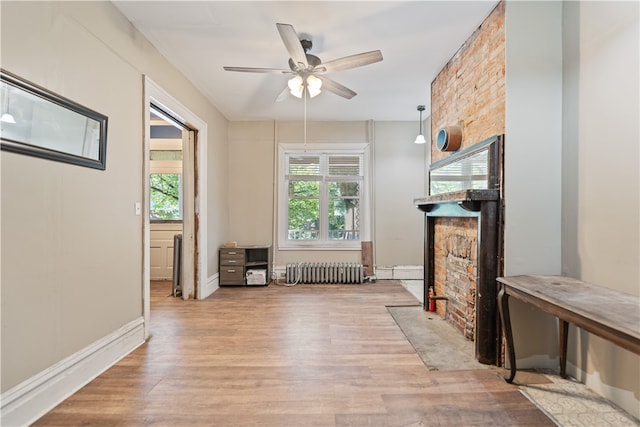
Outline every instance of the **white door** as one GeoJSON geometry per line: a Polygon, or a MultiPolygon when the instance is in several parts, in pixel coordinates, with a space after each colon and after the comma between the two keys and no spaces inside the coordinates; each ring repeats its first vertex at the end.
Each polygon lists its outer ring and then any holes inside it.
{"type": "Polygon", "coordinates": [[[182,223],[162,223],[152,222],[150,226],[150,273],[152,281],[158,281],[173,280],[174,243],[174,235],[183,233],[182,223]]]}

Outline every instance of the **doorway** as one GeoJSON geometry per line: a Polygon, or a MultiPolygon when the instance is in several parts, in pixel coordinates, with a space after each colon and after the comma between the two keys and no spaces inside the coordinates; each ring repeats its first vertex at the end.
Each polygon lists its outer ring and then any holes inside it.
{"type": "Polygon", "coordinates": [[[143,309],[145,324],[145,337],[149,338],[150,302],[150,285],[153,276],[166,279],[170,270],[173,279],[173,269],[177,266],[173,259],[173,236],[181,233],[180,294],[184,300],[206,297],[207,274],[206,269],[206,198],[199,195],[205,194],[206,170],[206,144],[207,132],[207,124],[146,76],[144,82],[145,95],[144,100],[145,133],[143,180],[144,184],[143,227],[143,309]],[[160,246],[158,240],[164,240],[160,246]]]}
{"type": "Polygon", "coordinates": [[[149,156],[149,208],[150,230],[150,268],[151,292],[154,293],[154,287],[165,289],[167,284],[160,282],[171,282],[173,296],[189,296],[182,292],[182,241],[184,230],[185,201],[194,198],[185,194],[186,187],[183,161],[192,157],[185,154],[185,149],[190,150],[189,143],[195,137],[189,134],[195,132],[176,120],[152,103],[150,107],[149,128],[150,149],[149,156]]]}

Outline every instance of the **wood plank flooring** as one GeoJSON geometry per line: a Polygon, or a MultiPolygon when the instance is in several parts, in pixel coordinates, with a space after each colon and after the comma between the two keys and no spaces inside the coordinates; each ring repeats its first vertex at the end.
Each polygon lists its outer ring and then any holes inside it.
{"type": "Polygon", "coordinates": [[[204,301],[185,301],[170,296],[171,283],[154,282],[152,286],[151,339],[146,343],[36,422],[35,426],[373,426],[552,426],[552,422],[513,386],[506,383],[493,370],[428,371],[387,310],[386,305],[417,305],[416,299],[396,281],[382,281],[364,285],[302,285],[290,287],[221,288],[204,301]]]}

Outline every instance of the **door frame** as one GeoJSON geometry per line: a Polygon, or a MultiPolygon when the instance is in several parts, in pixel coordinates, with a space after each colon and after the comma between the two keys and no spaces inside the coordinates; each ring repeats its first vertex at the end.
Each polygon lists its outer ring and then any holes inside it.
{"type": "Polygon", "coordinates": [[[185,277],[183,283],[183,290],[186,283],[194,283],[196,291],[194,297],[200,299],[207,284],[207,217],[206,194],[207,170],[206,166],[207,152],[207,123],[201,119],[147,76],[143,76],[143,112],[144,122],[143,165],[143,201],[142,205],[143,221],[143,267],[142,271],[143,293],[143,310],[145,339],[149,338],[150,302],[150,231],[149,188],[148,177],[150,169],[150,107],[151,103],[156,105],[190,128],[197,132],[197,140],[195,144],[195,168],[189,168],[190,179],[194,182],[194,197],[190,203],[193,207],[193,218],[184,218],[183,226],[186,231],[187,222],[191,222],[191,228],[195,230],[195,236],[196,247],[190,246],[189,239],[183,239],[183,253],[193,253],[194,262],[189,264],[194,267],[186,269],[191,277],[185,277]]]}

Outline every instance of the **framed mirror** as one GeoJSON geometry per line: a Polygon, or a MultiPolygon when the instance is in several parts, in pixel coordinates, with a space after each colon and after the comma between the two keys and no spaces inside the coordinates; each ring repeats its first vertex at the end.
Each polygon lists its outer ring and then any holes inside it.
{"type": "Polygon", "coordinates": [[[6,151],[103,170],[106,168],[107,117],[18,77],[4,70],[0,70],[0,148],[6,151]]]}
{"type": "Polygon", "coordinates": [[[474,190],[499,189],[500,164],[499,153],[501,137],[496,136],[490,138],[437,162],[431,163],[429,173],[429,195],[435,195],[449,193],[465,190],[474,190]]]}

